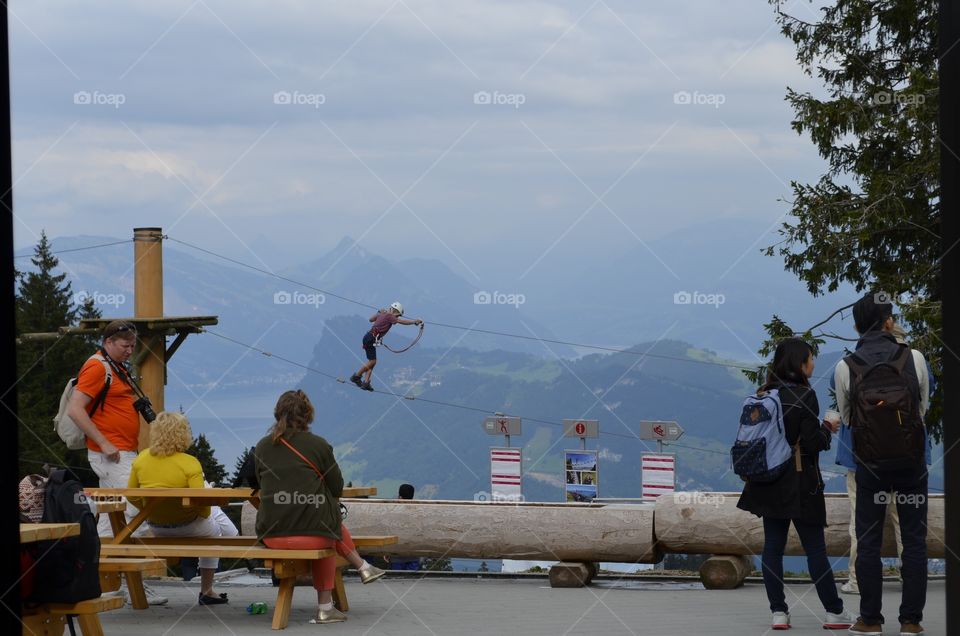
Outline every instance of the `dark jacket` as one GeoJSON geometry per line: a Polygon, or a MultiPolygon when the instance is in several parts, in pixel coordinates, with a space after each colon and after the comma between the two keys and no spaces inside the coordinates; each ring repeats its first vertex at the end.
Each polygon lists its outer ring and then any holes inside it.
{"type": "Polygon", "coordinates": [[[831,431],[820,421],[818,401],[814,389],[804,386],[785,386],[780,389],[780,397],[784,412],[785,430],[787,440],[793,447],[799,439],[802,471],[796,471],[793,457],[787,472],[778,480],[769,484],[746,483],[737,506],[758,516],[780,519],[792,519],[826,526],[826,518],[822,479],[819,468],[819,453],[829,449],[831,444],[831,431]]]}
{"type": "Polygon", "coordinates": [[[343,479],[329,443],[322,438],[309,432],[288,433],[283,437],[319,469],[325,477],[321,480],[313,469],[291,450],[280,442],[274,443],[271,434],[260,440],[255,448],[256,476],[260,486],[260,506],[257,513],[256,530],[258,538],[288,536],[318,536],[341,539],[339,500],[343,490],[343,479]]]}

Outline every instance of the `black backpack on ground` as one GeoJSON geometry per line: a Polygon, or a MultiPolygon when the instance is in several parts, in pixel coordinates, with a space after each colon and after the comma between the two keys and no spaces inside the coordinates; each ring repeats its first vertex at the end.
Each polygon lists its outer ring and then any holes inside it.
{"type": "Polygon", "coordinates": [[[28,602],[45,603],[73,603],[99,597],[101,593],[99,573],[100,544],[95,517],[88,504],[80,483],[64,469],[53,471],[47,484],[43,523],[80,523],[80,535],[62,539],[38,542],[35,570],[35,589],[28,602]]]}
{"type": "Polygon", "coordinates": [[[869,364],[855,353],[844,359],[850,371],[850,400],[854,455],[857,463],[883,470],[909,469],[924,464],[924,425],[920,412],[919,397],[909,375],[915,372],[906,366],[913,363],[912,350],[906,346],[899,346],[888,359],[869,364]]]}

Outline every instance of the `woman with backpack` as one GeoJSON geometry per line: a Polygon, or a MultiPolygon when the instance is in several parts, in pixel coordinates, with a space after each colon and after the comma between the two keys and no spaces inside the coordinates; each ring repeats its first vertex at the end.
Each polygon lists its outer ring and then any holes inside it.
{"type": "Polygon", "coordinates": [[[814,352],[811,346],[799,338],[789,338],[778,344],[765,384],[758,390],[756,398],[778,397],[782,414],[783,434],[792,451],[784,472],[771,482],[747,481],[737,506],[762,518],[764,530],[764,547],[761,561],[763,578],[773,617],[772,630],[790,629],[790,615],[784,592],[783,559],[790,523],[794,525],[806,555],[809,572],[826,613],[823,629],[846,629],[856,621],[856,617],[844,610],[827,557],[824,533],[826,515],[823,483],[819,468],[819,452],[830,449],[833,427],[820,419],[817,396],[809,382],[815,366],[814,352]]]}

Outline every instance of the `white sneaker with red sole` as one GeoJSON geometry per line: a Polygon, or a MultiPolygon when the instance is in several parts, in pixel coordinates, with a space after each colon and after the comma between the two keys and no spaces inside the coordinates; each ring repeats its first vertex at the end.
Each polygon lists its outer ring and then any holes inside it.
{"type": "Polygon", "coordinates": [[[790,614],[785,612],[774,612],[771,627],[774,630],[788,630],[791,628],[790,621],[790,614]]]}

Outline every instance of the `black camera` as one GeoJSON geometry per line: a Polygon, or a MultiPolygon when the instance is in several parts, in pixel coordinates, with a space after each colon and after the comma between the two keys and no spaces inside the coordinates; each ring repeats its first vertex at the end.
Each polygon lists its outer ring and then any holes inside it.
{"type": "Polygon", "coordinates": [[[152,423],[156,418],[156,414],[149,399],[144,396],[136,400],[133,404],[134,409],[142,416],[147,423],[152,423]]]}

